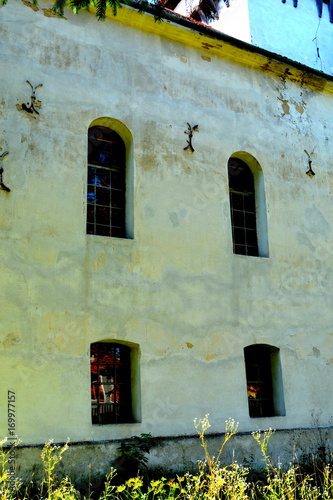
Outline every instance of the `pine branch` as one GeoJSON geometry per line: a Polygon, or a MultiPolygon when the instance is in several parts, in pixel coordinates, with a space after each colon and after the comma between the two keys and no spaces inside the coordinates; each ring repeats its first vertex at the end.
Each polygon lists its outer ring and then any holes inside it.
{"type": "Polygon", "coordinates": [[[146,0],[138,0],[138,3],[139,7],[138,12],[142,14],[142,13],[146,12],[145,8],[149,7],[149,9],[154,15],[154,20],[159,23],[162,22],[162,14],[164,10],[164,3],[163,3],[158,0],[154,0],[153,2],[146,0]]]}
{"type": "MultiPolygon", "coordinates": [[[[66,5],[66,0],[55,0],[55,2],[52,9],[53,9],[53,11],[57,13],[61,16],[65,15],[64,14],[64,9],[66,5]]],[[[36,0],[36,4],[37,2],[37,0],[36,0]]]]}
{"type": "Polygon", "coordinates": [[[69,6],[73,11],[76,15],[81,9],[88,10],[89,10],[90,2],[91,4],[90,0],[70,0],[69,5],[69,6]]]}
{"type": "Polygon", "coordinates": [[[112,13],[115,17],[117,15],[117,11],[119,7],[120,9],[122,6],[120,2],[120,0],[107,0],[107,6],[108,6],[112,9],[112,13]]]}
{"type": "Polygon", "coordinates": [[[106,15],[107,1],[108,0],[96,0],[96,4],[95,2],[96,8],[96,16],[99,21],[101,20],[105,20],[106,15]]]}

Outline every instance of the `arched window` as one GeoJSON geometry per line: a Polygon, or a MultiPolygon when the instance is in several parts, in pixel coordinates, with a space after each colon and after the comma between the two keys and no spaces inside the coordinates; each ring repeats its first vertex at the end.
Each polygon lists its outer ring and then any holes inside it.
{"type": "Polygon", "coordinates": [[[256,344],[244,348],[245,366],[246,370],[247,388],[249,411],[250,417],[258,417],[281,416],[285,415],[282,377],[279,354],[279,349],[270,345],[262,344],[256,344]]]}
{"type": "Polygon", "coordinates": [[[233,247],[234,253],[253,256],[258,256],[258,247],[256,221],[256,216],[255,193],[253,175],[247,164],[238,158],[231,158],[228,163],[229,190],[232,232],[233,240],[233,247]]]}
{"type": "Polygon", "coordinates": [[[87,234],[122,238],[126,238],[126,148],[123,140],[117,132],[105,126],[100,125],[96,125],[89,128],[88,135],[88,178],[87,201],[87,234]]]}
{"type": "Polygon", "coordinates": [[[91,345],[90,359],[91,383],[92,423],[97,424],[124,423],[134,421],[133,415],[132,394],[132,369],[133,358],[130,346],[111,342],[96,342],[91,345]]]}
{"type": "Polygon", "coordinates": [[[268,248],[267,225],[265,196],[262,172],[259,164],[250,154],[243,152],[239,152],[232,155],[228,162],[228,172],[230,207],[233,248],[233,253],[242,255],[268,257],[268,248]]]}

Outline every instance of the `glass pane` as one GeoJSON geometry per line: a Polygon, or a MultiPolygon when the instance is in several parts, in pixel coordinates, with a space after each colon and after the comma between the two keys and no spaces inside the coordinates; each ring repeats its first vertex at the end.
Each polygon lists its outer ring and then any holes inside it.
{"type": "Polygon", "coordinates": [[[87,202],[90,203],[95,203],[95,191],[94,187],[88,186],[87,198],[87,202]]]}
{"type": "Polygon", "coordinates": [[[111,236],[110,229],[110,228],[103,226],[96,225],[96,230],[95,234],[97,235],[106,236],[111,236]]]}
{"type": "Polygon", "coordinates": [[[125,206],[125,195],[124,191],[112,190],[111,191],[111,206],[113,207],[124,208],[125,206]]]}
{"type": "Polygon", "coordinates": [[[112,209],[112,216],[111,214],[112,220],[112,226],[114,226],[121,227],[125,225],[125,214],[124,210],[116,209],[112,209]]]}
{"type": "Polygon", "coordinates": [[[117,373],[117,382],[121,383],[128,382],[129,382],[129,377],[128,379],[129,371],[129,367],[127,364],[123,364],[118,368],[117,373]]]}
{"type": "Polygon", "coordinates": [[[94,225],[92,224],[87,224],[87,234],[95,234],[94,231],[94,225]]]}
{"type": "Polygon", "coordinates": [[[96,169],[93,167],[88,167],[88,184],[94,185],[95,183],[95,173],[96,169]]]}
{"type": "Polygon", "coordinates": [[[257,247],[249,246],[247,246],[247,250],[246,254],[250,256],[258,256],[258,251],[257,247]]]}
{"type": "Polygon", "coordinates": [[[245,212],[245,221],[246,227],[252,229],[256,229],[256,217],[254,213],[252,212],[245,212]]]}
{"type": "Polygon", "coordinates": [[[238,228],[234,227],[234,238],[235,244],[239,244],[244,245],[245,243],[245,233],[243,229],[238,228]]]}
{"type": "Polygon", "coordinates": [[[96,169],[96,170],[98,174],[98,182],[96,182],[97,185],[103,187],[110,187],[110,171],[105,169],[96,169]]]}
{"type": "Polygon", "coordinates": [[[98,166],[98,152],[94,151],[96,150],[91,150],[88,155],[88,163],[91,164],[97,164],[98,166]]]}
{"type": "Polygon", "coordinates": [[[96,222],[97,224],[101,224],[109,226],[110,224],[110,211],[109,207],[102,207],[96,206],[96,222]]]}
{"type": "Polygon", "coordinates": [[[253,195],[249,195],[251,196],[245,196],[244,199],[244,204],[245,210],[251,212],[255,212],[255,200],[253,195]]]}
{"type": "Polygon", "coordinates": [[[112,237],[123,238],[127,237],[126,236],[125,228],[120,228],[112,227],[112,237]]]}
{"type": "Polygon", "coordinates": [[[125,176],[124,171],[120,170],[114,170],[112,171],[111,172],[111,182],[112,188],[123,189],[125,188],[125,176]]]}
{"type": "Polygon", "coordinates": [[[257,238],[256,231],[254,230],[246,230],[246,240],[248,245],[257,247],[257,238]]]}
{"type": "Polygon", "coordinates": [[[244,227],[244,214],[242,211],[238,211],[234,210],[232,212],[233,225],[239,227],[244,227]]]}
{"type": "Polygon", "coordinates": [[[243,245],[235,244],[234,247],[234,253],[237,254],[246,255],[246,249],[245,245],[243,245]]]}
{"type": "Polygon", "coordinates": [[[243,195],[241,194],[231,192],[230,195],[231,206],[233,209],[242,210],[243,210],[243,195]]]}
{"type": "Polygon", "coordinates": [[[105,188],[101,188],[97,187],[96,190],[96,204],[107,206],[111,205],[110,204],[110,190],[105,188]]]}
{"type": "Polygon", "coordinates": [[[93,223],[94,221],[94,205],[87,205],[87,222],[93,223]]]}
{"type": "Polygon", "coordinates": [[[112,153],[110,164],[110,166],[117,168],[119,168],[119,169],[123,167],[125,163],[125,157],[124,152],[122,148],[121,149],[117,148],[113,148],[112,153]]]}
{"type": "Polygon", "coordinates": [[[113,400],[115,403],[119,403],[122,402],[122,389],[124,389],[124,386],[119,385],[121,384],[117,384],[114,386],[113,395],[113,400]]]}
{"type": "Polygon", "coordinates": [[[103,151],[99,151],[98,154],[98,164],[101,165],[106,166],[104,167],[110,166],[111,160],[111,154],[110,156],[109,152],[103,151]]]}

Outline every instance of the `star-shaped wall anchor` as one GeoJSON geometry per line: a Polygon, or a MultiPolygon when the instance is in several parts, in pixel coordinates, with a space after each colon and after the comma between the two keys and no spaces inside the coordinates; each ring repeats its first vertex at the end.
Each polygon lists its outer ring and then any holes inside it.
{"type": "Polygon", "coordinates": [[[196,125],[192,127],[191,126],[188,122],[187,124],[188,126],[188,130],[185,130],[184,133],[188,135],[188,137],[187,141],[188,145],[182,149],[186,150],[190,150],[192,152],[194,152],[195,151],[192,145],[192,142],[193,132],[199,132],[198,125],[196,125]]]}
{"type": "Polygon", "coordinates": [[[40,84],[33,86],[27,79],[26,83],[28,83],[32,89],[31,100],[30,104],[28,103],[17,104],[17,109],[21,111],[22,110],[26,112],[29,116],[35,119],[34,113],[38,114],[39,116],[39,112],[38,110],[41,106],[41,101],[37,100],[36,95],[36,89],[42,86],[44,84],[40,84]]]}
{"type": "MultiPolygon", "coordinates": [[[[0,190],[2,190],[6,192],[10,192],[10,190],[3,182],[3,172],[4,170],[2,166],[0,168],[0,190]]],[[[0,153],[0,157],[1,165],[3,159],[9,152],[7,150],[2,153],[0,153]]]]}
{"type": "Polygon", "coordinates": [[[314,151],[313,151],[309,154],[305,149],[304,151],[308,157],[308,167],[309,167],[306,173],[310,178],[312,178],[316,175],[314,171],[312,169],[312,164],[311,155],[313,155],[314,151]]]}

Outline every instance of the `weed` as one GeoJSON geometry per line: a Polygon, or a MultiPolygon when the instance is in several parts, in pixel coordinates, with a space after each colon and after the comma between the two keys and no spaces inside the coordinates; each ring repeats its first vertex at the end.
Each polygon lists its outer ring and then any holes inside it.
{"type": "Polygon", "coordinates": [[[156,442],[149,433],[124,441],[119,450],[119,455],[123,460],[123,468],[127,463],[134,466],[128,470],[134,470],[134,476],[120,483],[114,481],[118,472],[113,467],[106,478],[102,492],[88,491],[86,496],[81,495],[74,487],[68,477],[58,480],[56,469],[68,447],[68,442],[62,446],[55,446],[51,440],[45,444],[41,455],[43,471],[42,481],[32,489],[31,485],[19,494],[20,480],[10,481],[10,455],[12,448],[6,447],[6,439],[0,442],[0,500],[87,500],[92,498],[100,500],[333,500],[333,470],[331,465],[326,465],[318,475],[318,468],[311,474],[301,469],[299,465],[292,463],[287,470],[282,470],[280,463],[276,468],[272,463],[268,451],[268,444],[274,432],[270,429],[266,431],[253,433],[253,437],[260,447],[264,464],[264,472],[262,482],[249,482],[249,470],[235,461],[225,467],[221,465],[220,460],[226,443],[237,433],[238,425],[233,419],[226,421],[224,438],[216,456],[210,454],[205,433],[210,427],[208,415],[201,419],[193,421],[204,452],[204,458],[199,462],[195,471],[169,478],[162,477],[148,481],[146,477],[137,475],[147,465],[147,453],[156,442]]]}
{"type": "Polygon", "coordinates": [[[11,500],[15,499],[18,491],[21,485],[20,480],[16,478],[15,473],[15,465],[10,465],[16,461],[11,458],[13,453],[15,454],[15,447],[19,444],[19,440],[15,440],[13,444],[6,448],[4,446],[7,442],[7,438],[4,438],[0,443],[0,496],[1,500],[11,500]]]}
{"type": "Polygon", "coordinates": [[[118,476],[124,480],[134,476],[139,473],[143,474],[146,468],[148,460],[147,455],[152,447],[157,443],[150,433],[143,434],[139,436],[135,436],[122,442],[120,447],[117,450],[117,458],[113,465],[117,472],[118,476]]]}

